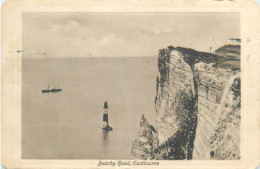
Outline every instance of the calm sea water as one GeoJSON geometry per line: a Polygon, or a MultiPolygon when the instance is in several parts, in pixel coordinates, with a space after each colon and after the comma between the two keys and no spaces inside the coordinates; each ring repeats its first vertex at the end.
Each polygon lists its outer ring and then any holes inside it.
{"type": "Polygon", "coordinates": [[[27,159],[130,159],[134,159],[131,155],[131,147],[132,139],[138,136],[139,122],[143,113],[153,125],[155,121],[155,115],[154,100],[156,92],[157,59],[152,57],[142,58],[105,58],[71,59],[23,59],[22,76],[22,158],[27,159]],[[103,133],[102,128],[103,105],[105,100],[108,100],[109,110],[109,122],[114,131],[103,133]],[[46,93],[42,94],[41,89],[47,89],[48,85],[62,88],[62,92],[54,93],[46,93]]]}

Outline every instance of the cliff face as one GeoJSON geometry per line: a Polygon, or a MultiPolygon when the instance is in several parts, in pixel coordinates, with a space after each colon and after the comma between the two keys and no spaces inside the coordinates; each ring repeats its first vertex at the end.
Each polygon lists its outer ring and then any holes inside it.
{"type": "Polygon", "coordinates": [[[239,148],[240,142],[240,74],[239,65],[232,66],[231,62],[233,58],[222,56],[218,54],[213,54],[195,51],[191,49],[170,47],[159,51],[158,66],[159,71],[157,79],[157,94],[155,99],[156,111],[156,120],[160,147],[159,148],[158,158],[165,159],[240,159],[240,154],[239,148]]]}
{"type": "Polygon", "coordinates": [[[197,122],[197,97],[196,93],[197,87],[194,81],[193,66],[189,65],[189,61],[182,55],[176,50],[170,48],[166,49],[160,50],[160,53],[158,62],[159,74],[157,78],[157,93],[155,101],[156,107],[157,116],[156,120],[159,137],[159,142],[161,149],[162,158],[167,159],[191,159],[196,126],[197,122]]]}

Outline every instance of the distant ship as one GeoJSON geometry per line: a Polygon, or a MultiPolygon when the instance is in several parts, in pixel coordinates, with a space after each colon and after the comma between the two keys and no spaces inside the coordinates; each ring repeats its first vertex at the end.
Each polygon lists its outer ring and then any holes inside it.
{"type": "Polygon", "coordinates": [[[63,90],[59,88],[55,88],[49,89],[49,85],[48,84],[48,89],[46,90],[42,90],[42,93],[45,93],[54,92],[52,93],[57,92],[61,92],[63,90]]]}

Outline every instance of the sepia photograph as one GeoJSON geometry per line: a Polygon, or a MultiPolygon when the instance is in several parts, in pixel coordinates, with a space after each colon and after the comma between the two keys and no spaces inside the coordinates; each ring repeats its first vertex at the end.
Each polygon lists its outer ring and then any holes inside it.
{"type": "Polygon", "coordinates": [[[239,12],[22,12],[22,48],[17,51],[22,56],[21,77],[21,159],[28,160],[51,159],[65,159],[106,160],[110,159],[127,160],[241,160],[241,98],[241,16],[239,12]]]}

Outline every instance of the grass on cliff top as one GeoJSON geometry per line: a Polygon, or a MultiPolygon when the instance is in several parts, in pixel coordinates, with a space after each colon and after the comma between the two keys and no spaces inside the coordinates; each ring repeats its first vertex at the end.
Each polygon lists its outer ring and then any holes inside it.
{"type": "Polygon", "coordinates": [[[240,45],[225,45],[221,47],[216,50],[215,49],[215,53],[220,54],[218,55],[223,55],[223,56],[231,58],[229,59],[240,60],[240,45]]]}
{"type": "Polygon", "coordinates": [[[240,71],[240,45],[225,45],[214,51],[217,53],[200,52],[193,49],[180,47],[175,48],[175,50],[179,51],[186,55],[188,55],[191,60],[189,61],[193,63],[194,63],[202,61],[208,63],[215,63],[216,66],[226,68],[230,68],[235,71],[240,71]]]}

